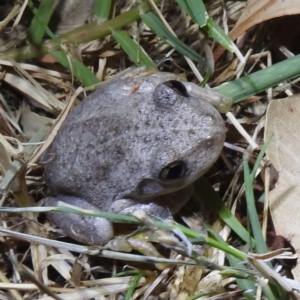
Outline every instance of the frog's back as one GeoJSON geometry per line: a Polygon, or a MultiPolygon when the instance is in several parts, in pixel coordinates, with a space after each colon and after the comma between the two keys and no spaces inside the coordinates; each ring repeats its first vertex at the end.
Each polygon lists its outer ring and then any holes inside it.
{"type": "MultiPolygon", "coordinates": [[[[103,198],[112,199],[122,192],[122,181],[124,184],[124,190],[126,186],[126,177],[129,171],[121,168],[128,159],[128,153],[129,143],[134,143],[133,127],[138,126],[134,120],[136,116],[125,112],[127,106],[121,103],[130,99],[114,97],[105,92],[103,94],[99,89],[92,97],[88,97],[78,104],[66,119],[52,144],[47,151],[49,157],[54,159],[46,166],[45,173],[45,177],[49,187],[53,192],[72,195],[73,194],[86,198],[98,199],[103,198]],[[123,181],[119,180],[123,175],[123,181]]],[[[101,210],[106,207],[100,207],[101,210]]]]}

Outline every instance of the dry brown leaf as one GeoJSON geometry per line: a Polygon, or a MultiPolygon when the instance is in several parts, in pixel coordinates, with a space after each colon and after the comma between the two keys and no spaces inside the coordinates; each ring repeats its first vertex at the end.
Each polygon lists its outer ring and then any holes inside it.
{"type": "Polygon", "coordinates": [[[300,168],[300,160],[299,156],[300,146],[300,95],[296,95],[284,99],[271,101],[268,108],[265,132],[265,141],[272,135],[272,138],[267,150],[267,155],[277,171],[279,172],[279,178],[275,188],[271,191],[269,196],[270,206],[270,210],[275,228],[277,234],[287,238],[295,249],[298,256],[298,261],[297,265],[293,271],[293,274],[296,280],[300,280],[300,262],[299,258],[300,248],[300,180],[299,172],[300,168]]]}
{"type": "MultiPolygon", "coordinates": [[[[300,9],[299,0],[290,0],[286,1],[278,0],[249,0],[245,9],[235,26],[229,34],[229,36],[233,41],[235,40],[249,29],[255,25],[259,24],[265,21],[275,18],[283,16],[300,14],[300,9]]],[[[216,49],[215,54],[215,61],[225,51],[221,46],[216,49]]]]}
{"type": "Polygon", "coordinates": [[[23,133],[29,141],[39,130],[47,125],[49,125],[53,124],[54,120],[47,117],[41,116],[31,111],[28,106],[22,108],[21,111],[20,121],[19,121],[22,126],[23,130],[23,133]]]}
{"type": "Polygon", "coordinates": [[[203,275],[204,270],[202,268],[191,266],[178,266],[174,271],[174,279],[171,290],[170,299],[173,300],[183,300],[187,299],[192,296],[196,294],[198,284],[200,280],[203,275]]]}
{"type": "Polygon", "coordinates": [[[250,0],[248,3],[246,8],[233,29],[230,33],[230,37],[234,40],[250,28],[259,23],[275,18],[283,16],[290,15],[300,14],[300,8],[298,0],[290,0],[286,1],[278,0],[259,0],[261,1],[254,0],[250,0]]]}

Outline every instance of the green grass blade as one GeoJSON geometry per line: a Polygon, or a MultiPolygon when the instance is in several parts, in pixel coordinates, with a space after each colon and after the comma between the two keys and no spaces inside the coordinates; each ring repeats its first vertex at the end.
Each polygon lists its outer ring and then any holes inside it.
{"type": "MultiPolygon", "coordinates": [[[[255,174],[265,153],[267,147],[270,141],[270,138],[264,145],[261,150],[259,154],[258,158],[251,173],[249,169],[248,161],[245,157],[244,162],[244,171],[245,191],[247,206],[247,210],[251,226],[255,240],[256,244],[256,249],[257,253],[267,253],[268,251],[262,232],[256,208],[255,203],[253,188],[253,181],[255,177],[255,174]]],[[[273,295],[273,288],[275,293],[282,293],[284,292],[279,285],[273,287],[268,286],[263,289],[263,291],[267,299],[278,299],[278,297],[273,295]]],[[[267,265],[272,268],[272,264],[270,262],[266,262],[267,265]]]]}
{"type": "MultiPolygon", "coordinates": [[[[60,62],[63,66],[71,71],[77,79],[81,81],[85,86],[90,86],[99,83],[98,79],[89,69],[78,60],[73,58],[70,53],[68,55],[62,51],[54,51],[50,54],[60,62]],[[71,66],[70,64],[71,61],[71,66]]],[[[61,43],[58,37],[56,37],[44,22],[41,18],[38,11],[35,7],[31,1],[28,5],[32,10],[35,16],[36,21],[43,30],[43,32],[47,33],[55,43],[61,47],[61,43]]]]}
{"type": "MultiPolygon", "coordinates": [[[[246,293],[244,293],[244,297],[248,300],[252,300],[255,299],[256,287],[254,283],[254,280],[236,278],[237,283],[239,287],[242,291],[250,291],[246,293]]],[[[245,264],[242,264],[240,260],[233,256],[227,254],[227,258],[229,262],[230,266],[238,269],[247,271],[248,270],[245,264]]],[[[212,228],[212,227],[208,225],[206,226],[208,231],[218,242],[226,244],[226,243],[222,238],[217,231],[212,228]]]]}
{"type": "Polygon", "coordinates": [[[132,281],[130,286],[126,294],[125,300],[129,300],[132,299],[133,294],[135,290],[140,279],[142,278],[143,274],[141,271],[140,273],[136,275],[132,281]]]}
{"type": "Polygon", "coordinates": [[[269,287],[271,286],[267,286],[262,288],[264,296],[265,294],[265,299],[271,300],[286,299],[284,298],[279,297],[281,298],[279,298],[275,296],[274,295],[271,288],[269,287]]]}
{"type": "Polygon", "coordinates": [[[204,66],[208,66],[207,65],[206,61],[202,58],[202,56],[193,50],[172,34],[166,27],[160,19],[154,12],[150,11],[146,13],[142,12],[141,11],[140,16],[144,23],[154,31],[159,37],[176,50],[183,55],[189,58],[194,61],[199,63],[204,66]]]}
{"type": "Polygon", "coordinates": [[[215,211],[226,224],[243,240],[249,244],[251,243],[254,244],[254,240],[251,240],[249,232],[244,228],[241,224],[231,212],[224,204],[222,200],[219,196],[214,190],[204,176],[198,180],[194,183],[195,192],[203,198],[213,211],[215,211]]]}
{"type": "Polygon", "coordinates": [[[255,176],[258,169],[262,160],[265,155],[266,150],[271,140],[272,136],[270,137],[269,137],[262,147],[256,160],[252,171],[251,174],[251,176],[252,182],[255,178],[255,176]]]}
{"type": "Polygon", "coordinates": [[[205,32],[228,50],[228,51],[233,52],[234,52],[236,47],[235,46],[231,39],[226,34],[223,30],[213,19],[209,17],[207,21],[207,23],[205,27],[203,28],[205,32]]]}
{"type": "Polygon", "coordinates": [[[71,71],[74,76],[87,87],[90,86],[94,85],[100,82],[98,78],[83,64],[80,61],[69,56],[64,52],[62,51],[54,51],[50,54],[66,68],[71,71]],[[70,64],[71,61],[71,66],[70,64]]]}
{"type": "MultiPolygon", "coordinates": [[[[248,300],[254,300],[255,298],[256,291],[256,287],[253,281],[248,279],[244,279],[236,278],[236,281],[239,288],[243,291],[247,291],[247,293],[243,293],[243,296],[248,300]]],[[[230,255],[227,255],[227,258],[231,267],[233,267],[238,268],[238,269],[247,271],[248,270],[246,266],[241,263],[241,261],[230,255]]]]}
{"type": "Polygon", "coordinates": [[[30,25],[27,34],[28,32],[28,39],[31,43],[35,44],[39,44],[42,40],[43,37],[45,33],[45,26],[42,26],[41,21],[39,20],[43,20],[43,25],[47,25],[50,19],[54,9],[55,0],[43,0],[40,4],[38,9],[35,9],[34,5],[33,4],[31,0],[28,5],[31,9],[33,9],[35,15],[30,25]]]}
{"type": "Polygon", "coordinates": [[[122,48],[135,64],[138,66],[156,67],[154,63],[148,55],[140,45],[139,45],[133,40],[131,38],[126,32],[122,30],[118,30],[113,33],[113,36],[120,45],[122,48]]]}
{"type": "Polygon", "coordinates": [[[261,92],[282,82],[288,80],[292,79],[300,75],[300,55],[297,55],[291,58],[290,58],[264,69],[243,77],[237,80],[223,84],[219,86],[214,88],[215,91],[226,96],[229,96],[234,99],[234,102],[237,103],[249,97],[261,92]]]}
{"type": "MultiPolygon", "coordinates": [[[[139,19],[140,11],[146,12],[152,9],[146,0],[135,7],[128,11],[104,23],[99,24],[99,22],[95,21],[60,36],[58,37],[62,44],[77,44],[89,42],[94,40],[103,38],[111,34],[115,30],[121,29],[123,27],[139,19]]],[[[6,55],[17,61],[38,57],[59,49],[59,46],[53,39],[42,44],[37,46],[33,45],[29,45],[19,48],[15,49],[11,49],[3,53],[6,55]]],[[[162,0],[152,0],[156,3],[158,3],[162,0]]]]}
{"type": "Polygon", "coordinates": [[[207,22],[208,16],[206,9],[202,1],[203,0],[183,0],[181,1],[176,1],[179,2],[184,2],[183,7],[184,7],[188,8],[187,13],[188,11],[190,15],[194,20],[195,22],[199,24],[200,28],[201,27],[205,26],[207,22]]]}
{"type": "MultiPolygon", "coordinates": [[[[259,154],[258,158],[251,173],[249,169],[248,161],[245,157],[244,162],[244,171],[245,191],[247,206],[248,215],[255,240],[256,244],[256,249],[257,253],[267,253],[268,251],[262,232],[256,208],[255,203],[253,188],[253,183],[257,170],[264,155],[267,147],[270,141],[270,138],[264,145],[261,150],[259,154]]],[[[281,299],[285,299],[285,292],[279,284],[270,285],[262,289],[267,299],[278,299],[279,296],[281,299]]],[[[273,265],[269,262],[265,262],[271,269],[273,265]]]]}
{"type": "Polygon", "coordinates": [[[237,49],[235,45],[232,41],[226,34],[221,27],[210,18],[207,13],[204,5],[201,0],[177,0],[176,2],[180,5],[183,10],[185,10],[188,15],[193,18],[194,21],[199,24],[203,31],[205,32],[219,43],[225,47],[228,51],[233,52],[238,52],[237,55],[240,56],[239,50],[237,49]]]}
{"type": "Polygon", "coordinates": [[[94,13],[95,16],[102,20],[108,19],[110,13],[112,2],[111,0],[95,0],[94,13]]]}
{"type": "Polygon", "coordinates": [[[250,221],[253,234],[255,240],[256,250],[258,254],[267,253],[268,249],[267,249],[265,241],[263,237],[261,228],[257,212],[255,205],[255,202],[253,188],[253,181],[251,176],[247,159],[244,159],[244,171],[245,191],[248,214],[250,221]]]}
{"type": "Polygon", "coordinates": [[[58,47],[62,44],[61,43],[58,37],[49,29],[47,25],[44,21],[39,14],[39,12],[31,1],[28,4],[28,6],[32,11],[35,17],[36,22],[40,25],[38,26],[41,27],[43,31],[43,35],[45,32],[53,41],[55,43],[59,46],[58,47]]]}
{"type": "Polygon", "coordinates": [[[195,20],[193,14],[193,12],[191,10],[189,5],[188,5],[186,0],[176,0],[176,1],[181,8],[191,17],[194,19],[192,20],[195,20]]]}

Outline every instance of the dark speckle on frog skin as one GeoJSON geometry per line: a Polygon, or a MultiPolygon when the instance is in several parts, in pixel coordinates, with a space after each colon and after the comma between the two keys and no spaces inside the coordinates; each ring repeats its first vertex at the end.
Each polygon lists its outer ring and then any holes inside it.
{"type": "MultiPolygon", "coordinates": [[[[185,87],[187,83],[177,82],[175,74],[165,73],[156,73],[134,77],[129,74],[117,77],[100,89],[91,94],[75,107],[66,119],[46,154],[55,157],[45,168],[45,178],[51,194],[46,200],[46,205],[57,205],[59,200],[83,208],[129,214],[137,209],[142,209],[152,217],[160,219],[172,217],[190,198],[192,191],[191,184],[209,169],[218,157],[222,149],[225,136],[225,128],[223,120],[218,111],[209,103],[201,98],[201,94],[207,98],[207,90],[188,82],[188,95],[185,87]]],[[[104,244],[113,237],[112,223],[105,219],[81,216],[73,214],[60,214],[50,213],[48,217],[68,235],[82,242],[93,244],[104,244]]]]}

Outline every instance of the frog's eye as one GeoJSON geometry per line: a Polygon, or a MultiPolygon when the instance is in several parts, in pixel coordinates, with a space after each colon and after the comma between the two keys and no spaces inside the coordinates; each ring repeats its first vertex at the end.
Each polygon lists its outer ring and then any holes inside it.
{"type": "Polygon", "coordinates": [[[172,80],[164,82],[165,85],[169,87],[178,94],[187,98],[189,95],[185,86],[182,82],[175,80],[172,80]]]}
{"type": "Polygon", "coordinates": [[[165,167],[160,171],[159,178],[163,181],[174,181],[182,179],[185,176],[187,168],[185,163],[182,161],[176,161],[171,163],[165,167]]]}

